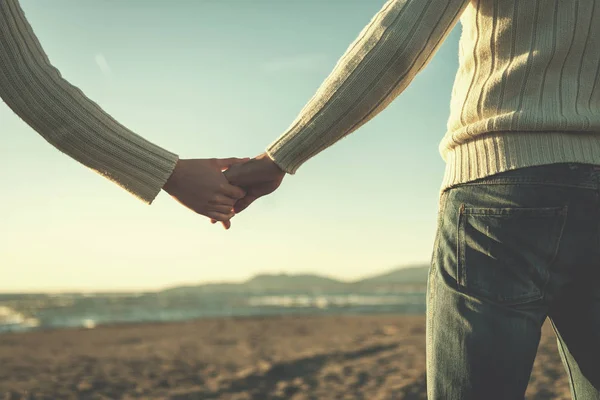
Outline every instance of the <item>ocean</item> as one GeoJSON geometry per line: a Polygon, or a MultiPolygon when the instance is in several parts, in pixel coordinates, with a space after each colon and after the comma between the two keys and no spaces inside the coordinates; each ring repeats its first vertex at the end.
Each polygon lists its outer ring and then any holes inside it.
{"type": "Polygon", "coordinates": [[[363,293],[333,292],[262,292],[258,291],[221,293],[201,291],[172,291],[148,293],[124,293],[70,294],[0,294],[0,333],[69,328],[79,328],[92,329],[100,325],[130,323],[180,321],[203,318],[259,316],[299,314],[321,315],[326,314],[421,314],[425,312],[425,290],[363,293]]]}

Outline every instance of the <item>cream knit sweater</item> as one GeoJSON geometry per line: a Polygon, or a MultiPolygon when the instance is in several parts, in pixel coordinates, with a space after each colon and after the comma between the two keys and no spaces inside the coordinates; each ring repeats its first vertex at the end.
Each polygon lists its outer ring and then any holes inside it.
{"type": "MultiPolygon", "coordinates": [[[[389,105],[427,64],[458,21],[462,22],[458,69],[453,90],[447,131],[438,148],[447,165],[442,188],[516,168],[564,162],[600,163],[600,4],[593,0],[389,0],[339,60],[333,71],[287,131],[267,149],[269,156],[287,172],[294,173],[302,163],[360,127],[389,105]]],[[[410,132],[392,132],[405,135],[408,144],[410,132]]]]}
{"type": "MultiPolygon", "coordinates": [[[[600,163],[600,90],[598,83],[600,72],[600,8],[594,0],[389,0],[348,49],[324,83],[286,132],[266,150],[272,159],[287,172],[294,173],[301,164],[361,126],[385,108],[427,64],[460,18],[463,27],[459,58],[460,64],[453,91],[448,129],[440,144],[440,151],[447,165],[442,188],[515,168],[563,162],[600,163]]],[[[122,186],[146,202],[151,202],[169,177],[178,159],[176,155],[150,143],[118,123],[75,87],[66,82],[48,60],[16,0],[0,0],[0,97],[26,122],[55,147],[122,186]]]]}
{"type": "MultiPolygon", "coordinates": [[[[122,126],[96,104],[87,98],[79,89],[68,83],[50,63],[26,19],[17,0],[0,0],[0,97],[19,116],[50,143],[61,151],[117,183],[147,203],[151,203],[171,174],[179,157],[151,143],[122,126]]],[[[0,131],[5,130],[0,120],[0,131]]]]}

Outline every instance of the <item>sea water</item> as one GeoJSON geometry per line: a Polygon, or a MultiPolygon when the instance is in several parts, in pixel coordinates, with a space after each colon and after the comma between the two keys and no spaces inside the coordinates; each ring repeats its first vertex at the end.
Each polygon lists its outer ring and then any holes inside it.
{"type": "Polygon", "coordinates": [[[255,292],[243,293],[195,293],[191,294],[163,293],[86,294],[26,295],[0,295],[0,333],[76,327],[90,329],[107,324],[181,321],[201,318],[281,315],[368,314],[420,314],[425,312],[425,294],[423,290],[386,293],[305,293],[274,292],[266,293],[255,292]]]}

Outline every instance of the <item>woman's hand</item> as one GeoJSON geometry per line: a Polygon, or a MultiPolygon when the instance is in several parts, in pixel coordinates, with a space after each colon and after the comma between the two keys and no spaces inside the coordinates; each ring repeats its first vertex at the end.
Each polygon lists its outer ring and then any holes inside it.
{"type": "Polygon", "coordinates": [[[245,197],[245,191],[236,186],[231,185],[225,177],[223,171],[234,165],[248,161],[248,159],[230,158],[226,159],[191,159],[178,161],[172,174],[163,187],[163,189],[184,206],[199,214],[206,216],[216,221],[221,221],[227,230],[230,226],[229,220],[235,215],[233,208],[237,200],[245,197]]]}

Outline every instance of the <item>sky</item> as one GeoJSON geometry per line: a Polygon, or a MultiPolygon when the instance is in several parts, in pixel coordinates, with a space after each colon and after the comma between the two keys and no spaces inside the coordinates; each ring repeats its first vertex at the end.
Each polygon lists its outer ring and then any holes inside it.
{"type": "MultiPolygon", "coordinates": [[[[234,218],[229,232],[180,206],[163,191],[150,207],[111,182],[57,151],[21,120],[4,103],[0,103],[0,275],[0,292],[151,290],[183,284],[245,280],[258,273],[316,273],[350,281],[400,267],[429,263],[435,234],[438,200],[444,165],[437,147],[446,130],[452,86],[458,65],[458,42],[461,28],[459,23],[430,63],[386,110],[348,137],[308,161],[273,194],[258,201],[234,218]]],[[[151,141],[186,158],[255,157],[286,130],[358,34],[383,5],[385,1],[255,0],[118,1],[114,0],[21,0],[21,6],[51,61],[67,79],[121,123],[151,141]]]]}

